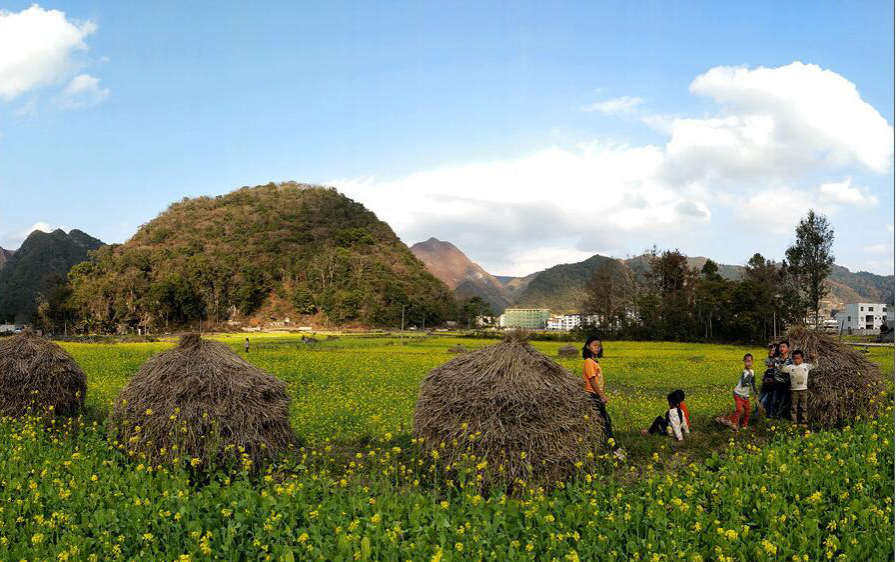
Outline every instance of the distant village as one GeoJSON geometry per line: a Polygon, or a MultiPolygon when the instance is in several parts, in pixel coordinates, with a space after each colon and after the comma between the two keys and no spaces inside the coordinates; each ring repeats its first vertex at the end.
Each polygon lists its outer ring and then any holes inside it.
{"type": "MultiPolygon", "coordinates": [[[[578,314],[552,314],[548,308],[508,308],[498,316],[481,316],[477,318],[476,328],[540,330],[558,332],[569,332],[586,325],[601,327],[601,323],[597,315],[578,314]]],[[[829,317],[822,319],[819,327],[830,333],[842,335],[876,335],[893,331],[896,321],[892,307],[884,303],[857,302],[845,304],[845,310],[832,310],[829,317]]],[[[296,326],[287,318],[280,320],[272,320],[264,326],[240,326],[238,322],[228,321],[232,328],[241,328],[245,331],[280,330],[314,331],[311,326],[296,326]]],[[[8,335],[20,333],[30,326],[26,324],[0,324],[0,335],[8,335]]],[[[457,327],[456,322],[448,321],[448,329],[457,327]]],[[[814,320],[807,318],[806,323],[811,324],[814,320]]],[[[410,326],[409,329],[416,330],[417,326],[410,326]]],[[[633,320],[635,313],[629,312],[633,320]]]]}
{"type": "MultiPolygon", "coordinates": [[[[844,310],[832,310],[829,317],[822,319],[819,326],[828,332],[843,335],[877,335],[891,330],[895,325],[892,307],[884,303],[859,302],[846,304],[844,310]]],[[[498,317],[478,317],[477,324],[481,327],[557,331],[571,331],[584,325],[600,326],[598,315],[572,314],[555,315],[547,308],[508,308],[498,317]]],[[[807,318],[807,324],[811,324],[815,320],[807,318]]]]}

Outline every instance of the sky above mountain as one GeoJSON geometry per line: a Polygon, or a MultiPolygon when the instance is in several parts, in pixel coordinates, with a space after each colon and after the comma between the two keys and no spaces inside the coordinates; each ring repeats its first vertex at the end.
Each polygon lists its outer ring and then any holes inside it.
{"type": "Polygon", "coordinates": [[[594,255],[633,256],[653,245],[740,264],[756,251],[778,260],[793,237],[793,227],[810,206],[826,214],[835,228],[837,262],[854,270],[893,273],[893,6],[892,2],[615,3],[365,3],[174,3],[87,2],[5,2],[0,13],[0,246],[15,249],[32,229],[79,228],[112,243],[124,241],[141,225],[184,196],[223,194],[241,186],[288,180],[334,185],[387,220],[408,245],[432,236],[453,242],[491,273],[519,275],[594,255]]]}

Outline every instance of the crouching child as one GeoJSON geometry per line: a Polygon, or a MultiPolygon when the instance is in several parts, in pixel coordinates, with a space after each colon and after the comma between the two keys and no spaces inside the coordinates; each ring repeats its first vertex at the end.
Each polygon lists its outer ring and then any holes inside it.
{"type": "Polygon", "coordinates": [[[679,441],[682,441],[685,434],[689,434],[690,428],[687,417],[684,413],[681,407],[683,392],[679,391],[675,391],[667,396],[667,400],[669,408],[664,416],[658,416],[646,433],[660,435],[668,435],[673,437],[679,441]]]}

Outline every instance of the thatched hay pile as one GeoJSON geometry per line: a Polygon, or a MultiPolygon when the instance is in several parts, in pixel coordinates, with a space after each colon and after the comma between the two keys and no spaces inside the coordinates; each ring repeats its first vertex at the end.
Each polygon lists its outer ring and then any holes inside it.
{"type": "Polygon", "coordinates": [[[810,422],[822,425],[833,425],[841,421],[847,421],[859,416],[875,416],[884,399],[880,394],[885,389],[883,376],[878,366],[851,348],[838,342],[828,335],[799,326],[790,329],[787,334],[791,351],[803,350],[805,361],[811,362],[810,357],[817,356],[817,367],[809,373],[808,417],[810,422]]]}
{"type": "Polygon", "coordinates": [[[600,425],[595,421],[593,410],[579,379],[533,348],[519,335],[511,334],[501,343],[460,356],[431,371],[422,383],[414,415],[414,432],[428,451],[437,450],[439,461],[450,464],[463,460],[467,454],[489,461],[485,484],[501,481],[515,483],[518,478],[529,484],[551,485],[566,478],[576,470],[576,463],[584,460],[602,442],[600,425]]]}
{"type": "Polygon", "coordinates": [[[467,353],[469,350],[461,344],[458,344],[448,349],[449,354],[450,353],[459,354],[467,353]]]}
{"type": "Polygon", "coordinates": [[[177,347],[153,356],[144,364],[117,397],[111,417],[118,431],[118,439],[133,454],[144,454],[155,462],[178,457],[185,462],[197,457],[201,462],[251,459],[256,467],[262,459],[274,457],[295,442],[288,417],[290,400],[284,382],[245,361],[222,343],[203,340],[195,333],[183,337],[177,347]]]}
{"type": "Polygon", "coordinates": [[[581,351],[575,347],[568,344],[558,349],[558,357],[565,358],[579,357],[581,351]]]}
{"type": "Polygon", "coordinates": [[[64,415],[77,415],[83,406],[86,393],[86,376],[70,354],[54,343],[35,335],[31,331],[0,339],[0,416],[41,415],[47,414],[64,415]]]}

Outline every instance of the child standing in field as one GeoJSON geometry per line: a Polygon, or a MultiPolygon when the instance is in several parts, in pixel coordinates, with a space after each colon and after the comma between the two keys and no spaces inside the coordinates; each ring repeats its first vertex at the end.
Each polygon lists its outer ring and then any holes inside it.
{"type": "Polygon", "coordinates": [[[816,367],[813,363],[803,363],[804,355],[800,349],[793,352],[793,364],[782,367],[789,374],[790,380],[790,390],[791,394],[790,417],[791,421],[803,424],[805,423],[807,416],[808,380],[809,372],[816,367]]]}
{"type": "Polygon", "coordinates": [[[772,409],[769,413],[769,417],[780,417],[785,416],[787,411],[790,407],[790,375],[785,368],[794,363],[790,356],[789,341],[785,340],[778,343],[779,355],[775,362],[775,367],[776,371],[774,376],[775,382],[774,395],[772,403],[772,409]]]}
{"type": "Polygon", "coordinates": [[[642,434],[646,433],[658,435],[667,435],[675,437],[679,441],[683,441],[683,435],[689,434],[690,430],[688,419],[681,407],[679,397],[684,393],[680,391],[676,391],[667,395],[667,401],[669,408],[664,416],[658,416],[648,430],[642,430],[642,434]]]}
{"type": "Polygon", "coordinates": [[[734,430],[739,430],[738,425],[742,414],[743,416],[743,424],[739,427],[742,429],[747,429],[751,411],[750,394],[751,388],[755,395],[756,391],[754,372],[752,368],[753,362],[753,358],[752,354],[748,353],[743,356],[744,367],[737,384],[734,388],[733,393],[735,404],[735,410],[731,417],[731,424],[734,430]]]}
{"type": "Polygon", "coordinates": [[[775,383],[774,374],[775,376],[775,363],[779,352],[777,344],[769,344],[768,355],[765,361],[766,368],[764,372],[759,394],[759,403],[764,410],[767,417],[771,415],[773,403],[775,383]]]}
{"type": "Polygon", "coordinates": [[[248,354],[249,352],[249,341],[248,337],[246,338],[245,339],[245,345],[244,343],[245,349],[245,353],[248,354]]]}
{"type": "Polygon", "coordinates": [[[615,456],[620,460],[625,460],[625,452],[618,446],[613,436],[612,423],[605,404],[609,401],[604,389],[604,379],[598,359],[603,356],[602,342],[599,338],[589,337],[582,349],[582,355],[584,360],[583,371],[583,377],[585,384],[585,390],[588,394],[598,418],[603,427],[605,437],[610,442],[615,456]]]}

